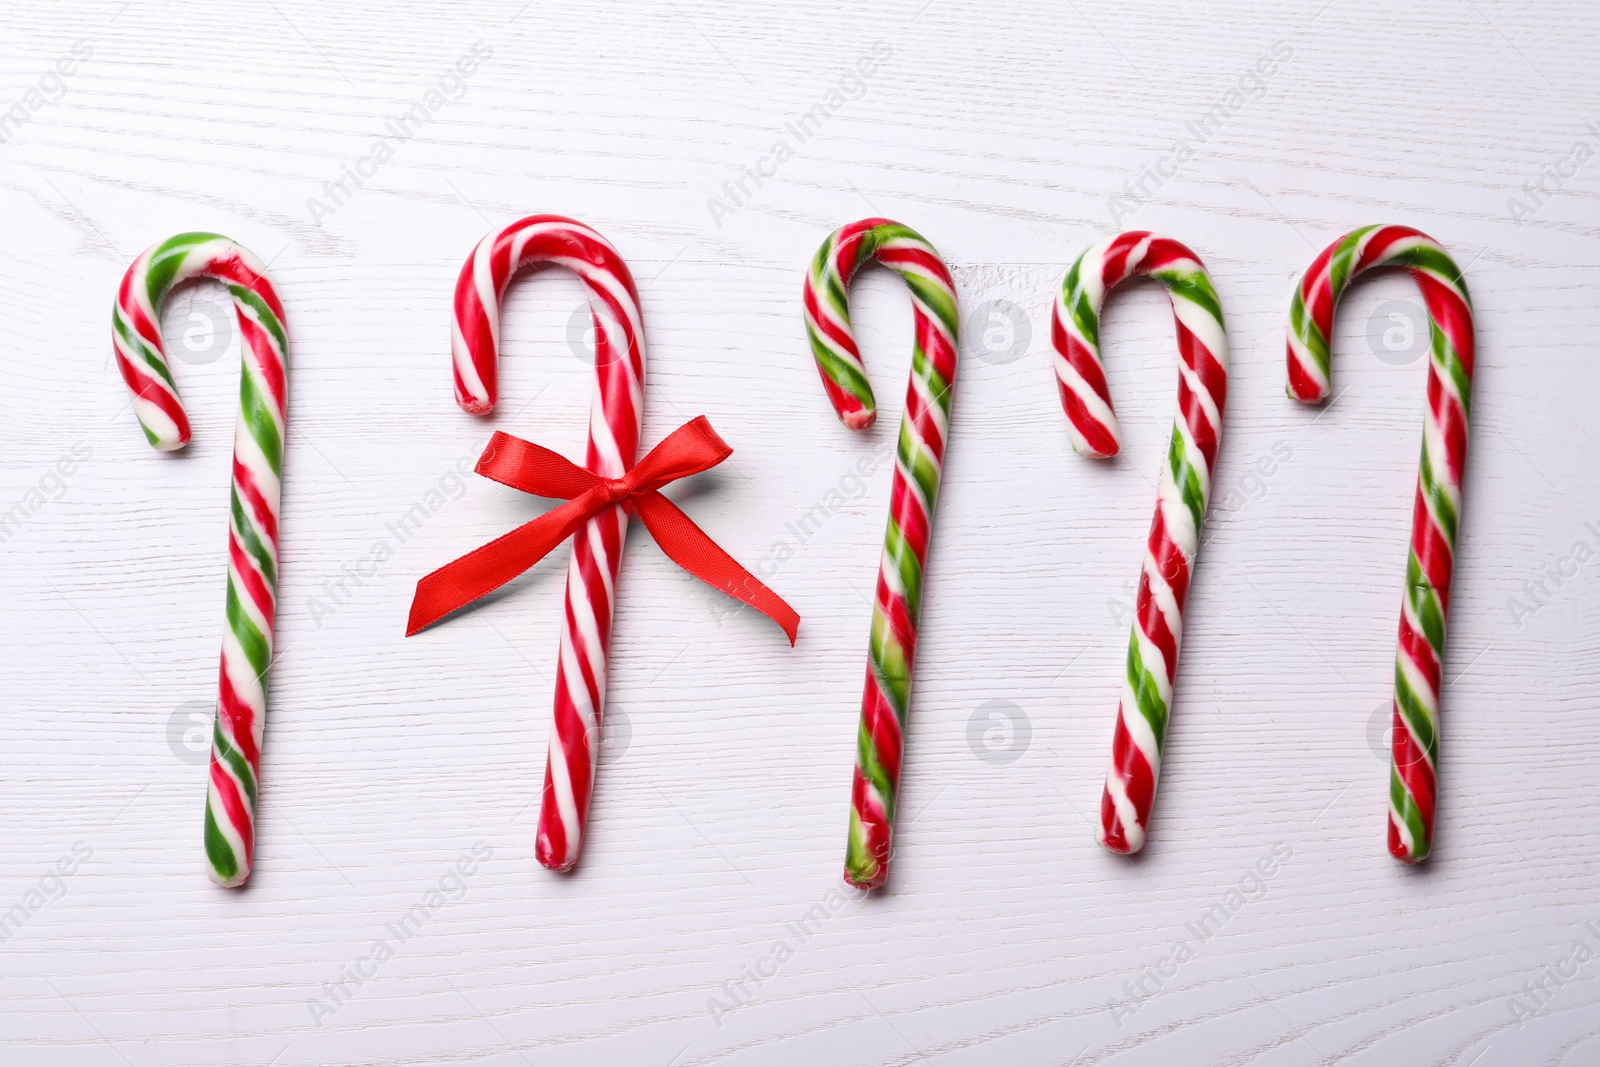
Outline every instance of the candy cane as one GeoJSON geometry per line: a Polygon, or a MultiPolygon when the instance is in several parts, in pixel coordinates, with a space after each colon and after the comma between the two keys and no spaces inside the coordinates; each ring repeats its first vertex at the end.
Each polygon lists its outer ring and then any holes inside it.
{"type": "MultiPolygon", "coordinates": [[[[587,288],[594,322],[596,387],[592,399],[586,466],[593,474],[619,479],[635,464],[641,431],[644,378],[642,319],[634,280],[617,250],[596,231],[574,220],[556,215],[531,215],[483,238],[465,264],[456,285],[452,337],[456,398],[462,409],[475,414],[489,413],[497,401],[497,354],[500,302],[509,281],[522,267],[537,262],[556,263],[574,272],[587,288]]],[[[606,684],[607,657],[617,581],[629,516],[623,507],[615,504],[594,516],[575,539],[569,568],[554,697],[554,713],[535,854],[545,868],[569,871],[578,861],[591,796],[606,684]]]]}
{"type": "Polygon", "coordinates": [[[1306,403],[1319,402],[1330,392],[1329,340],[1336,304],[1351,281],[1365,270],[1382,267],[1404,267],[1419,286],[1429,315],[1431,344],[1421,459],[1400,621],[1395,676],[1388,846],[1392,855],[1408,864],[1422,861],[1431,850],[1437,792],[1438,727],[1446,624],[1462,495],[1474,361],[1474,325],[1470,299],[1460,269],[1439,243],[1414,228],[1393,225],[1357,228],[1324,250],[1304,275],[1292,298],[1287,343],[1287,395],[1306,403]]]}
{"type": "Polygon", "coordinates": [[[848,287],[858,267],[872,258],[899,273],[911,289],[914,317],[914,348],[904,416],[900,428],[888,523],[871,620],[868,666],[860,720],[845,871],[846,881],[860,888],[880,887],[886,881],[927,554],[948,431],[952,388],[957,364],[957,301],[949,271],[933,247],[912,229],[880,217],[841,226],[818,249],[805,280],[804,301],[807,336],[828,396],[843,424],[856,431],[871,427],[876,415],[875,402],[853,335],[848,310],[848,287]]]}
{"type": "Polygon", "coordinates": [[[223,886],[238,886],[248,878],[253,864],[254,826],[269,669],[272,659],[279,549],[281,470],[286,422],[286,337],[283,307],[258,258],[237,243],[212,233],[184,233],[147,249],[131,265],[120,283],[113,316],[113,342],[119,370],[133,395],[133,408],[152,446],[164,451],[182,448],[192,434],[167,361],[160,332],[160,305],[174,286],[197,277],[223,281],[232,296],[242,340],[243,365],[232,471],[226,612],[228,624],[223,640],[204,832],[209,877],[223,886]]]}
{"type": "Polygon", "coordinates": [[[1219,301],[1202,261],[1180,242],[1143,231],[1129,231],[1103,240],[1086,251],[1067,273],[1054,312],[1052,338],[1057,354],[1054,366],[1075,452],[1090,457],[1113,457],[1120,449],[1119,432],[1100,356],[1100,309],[1107,291],[1131,276],[1151,276],[1166,288],[1175,318],[1180,360],[1177,418],[1159,481],[1157,507],[1146,545],[1109,768],[1103,794],[1097,840],[1113,852],[1134,853],[1144,844],[1159,775],[1188,594],[1220,440],[1227,385],[1227,340],[1219,301]]]}

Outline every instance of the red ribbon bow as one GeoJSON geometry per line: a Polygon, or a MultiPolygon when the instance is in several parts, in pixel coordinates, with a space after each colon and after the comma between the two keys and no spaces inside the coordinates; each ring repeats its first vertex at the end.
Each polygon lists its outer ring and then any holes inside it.
{"type": "Polygon", "coordinates": [[[671,433],[620,479],[603,478],[548,449],[497,431],[476,466],[476,472],[523,492],[568,502],[433,572],[419,581],[411,608],[406,636],[412,635],[522,574],[606,507],[618,503],[639,516],[667,556],[697,578],[757,609],[780,625],[794,645],[800,615],[712,541],[690,518],[657,490],[673,481],[714,467],[733,453],[702,415],[671,433]]]}

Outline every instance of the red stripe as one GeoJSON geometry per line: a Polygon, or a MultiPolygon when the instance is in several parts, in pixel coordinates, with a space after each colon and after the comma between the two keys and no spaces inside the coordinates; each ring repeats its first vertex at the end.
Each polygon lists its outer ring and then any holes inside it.
{"type": "Polygon", "coordinates": [[[1417,806],[1424,828],[1422,840],[1416,844],[1421,848],[1426,848],[1432,837],[1436,791],[1435,776],[1423,750],[1406,728],[1403,717],[1396,715],[1394,722],[1392,752],[1394,770],[1417,806]]]}
{"type": "Polygon", "coordinates": [[[907,392],[904,418],[912,424],[923,443],[936,461],[942,465],[945,446],[944,433],[939,416],[935,414],[934,399],[926,397],[916,386],[914,378],[907,392]]]}
{"type": "Polygon", "coordinates": [[[873,257],[883,264],[895,267],[916,267],[919,273],[928,273],[939,279],[946,285],[953,288],[953,282],[946,266],[938,256],[929,250],[912,246],[878,248],[873,257]]]}
{"type": "Polygon", "coordinates": [[[241,591],[264,617],[264,628],[269,638],[275,614],[275,594],[257,570],[255,562],[230,529],[229,546],[229,555],[232,566],[242,587],[241,591]]]}
{"type": "Polygon", "coordinates": [[[1434,457],[1443,462],[1444,469],[1435,472],[1435,477],[1458,489],[1463,480],[1467,443],[1468,421],[1460,402],[1453,392],[1446,389],[1438,373],[1430,362],[1427,384],[1427,399],[1430,417],[1439,430],[1443,441],[1444,455],[1434,457]]]}
{"type": "Polygon", "coordinates": [[[1105,847],[1114,853],[1129,854],[1131,849],[1126,830],[1119,817],[1110,790],[1105,790],[1102,796],[1101,816],[1102,834],[1105,847]]]}
{"type": "Polygon", "coordinates": [[[253,358],[249,361],[256,367],[262,385],[273,402],[276,414],[281,420],[286,408],[286,382],[285,369],[274,346],[274,341],[260,323],[240,312],[237,316],[244,346],[253,358]]]}
{"type": "MultiPolygon", "coordinates": [[[[1214,474],[1221,433],[1220,423],[1213,423],[1199,395],[1190,387],[1188,379],[1180,373],[1179,380],[1178,401],[1179,415],[1205,461],[1207,478],[1214,474]]],[[[1178,330],[1181,350],[1186,341],[1203,353],[1204,349],[1180,323],[1178,330]]],[[[1197,358],[1203,358],[1200,354],[1189,353],[1197,358]]]]}
{"type": "Polygon", "coordinates": [[[1427,689],[1426,695],[1437,705],[1441,694],[1441,679],[1442,669],[1439,654],[1428,641],[1425,635],[1411,624],[1406,614],[1402,610],[1398,631],[1399,657],[1409,662],[1422,678],[1422,683],[1427,689]]]}
{"type": "Polygon", "coordinates": [[[875,679],[869,676],[863,700],[862,724],[871,740],[874,752],[888,779],[892,789],[897,790],[901,773],[903,750],[903,737],[900,724],[886,693],[882,692],[875,679]]]}
{"type": "MultiPolygon", "coordinates": [[[[458,327],[477,374],[482,382],[487,401],[481,411],[486,412],[494,407],[498,398],[498,376],[494,336],[488,313],[479,297],[475,282],[476,249],[464,265],[458,278],[454,300],[454,312],[458,327]]],[[[455,371],[457,399],[464,408],[477,414],[475,402],[469,402],[460,373],[455,371]]]]}
{"type": "MultiPolygon", "coordinates": [[[[1066,331],[1057,319],[1054,329],[1054,340],[1057,349],[1098,398],[1110,408],[1111,401],[1103,367],[1090,349],[1066,331]]],[[[1064,408],[1082,437],[1088,440],[1097,455],[1112,456],[1118,453],[1119,445],[1107,426],[1094,416],[1079,396],[1057,377],[1064,408]]]]}
{"type": "Polygon", "coordinates": [[[1448,612],[1449,593],[1453,572],[1453,550],[1427,509],[1425,494],[1419,488],[1414,500],[1411,551],[1416,557],[1423,573],[1432,585],[1439,598],[1442,611],[1448,612]]]}
{"type": "Polygon", "coordinates": [[[548,762],[542,792],[541,813],[536,836],[535,852],[537,861],[548,869],[559,870],[568,869],[571,865],[567,858],[568,844],[564,826],[559,819],[547,814],[556,810],[557,805],[550,766],[548,762]]]}
{"type": "Polygon", "coordinates": [[[1306,372],[1294,349],[1293,344],[1286,344],[1288,382],[1294,398],[1302,402],[1313,402],[1322,399],[1322,386],[1306,372]]]}
{"type": "Polygon", "coordinates": [[[242,462],[236,452],[232,467],[233,485],[242,497],[248,511],[276,553],[279,541],[279,521],[275,508],[268,503],[256,482],[248,466],[242,462]]]}
{"type": "Polygon", "coordinates": [[[227,727],[224,732],[233,746],[244,758],[254,775],[259,772],[260,752],[256,743],[254,727],[258,711],[232,686],[227,667],[227,656],[223,655],[219,669],[219,691],[218,710],[227,727]]]}
{"type": "MultiPolygon", "coordinates": [[[[1139,825],[1147,824],[1156,788],[1156,778],[1153,769],[1123,723],[1122,713],[1139,714],[1137,708],[1119,709],[1117,724],[1114,732],[1111,773],[1123,784],[1128,797],[1135,810],[1135,817],[1139,825]]],[[[1108,807],[1114,814],[1115,808],[1109,788],[1103,795],[1102,811],[1103,819],[1108,807]]],[[[1111,826],[1105,825],[1109,842],[1111,826]]],[[[1124,836],[1122,851],[1126,851],[1127,842],[1124,836]]]]}
{"type": "Polygon", "coordinates": [[[158,407],[177,427],[178,443],[187,443],[191,437],[191,427],[185,412],[164,381],[130,362],[120,350],[115,352],[118,368],[123,380],[134,394],[158,407]]]}
{"type": "Polygon", "coordinates": [[[803,290],[803,298],[804,306],[814,329],[835,345],[859,360],[860,354],[854,338],[845,326],[824,313],[820,295],[808,278],[803,290]]]}
{"type": "Polygon", "coordinates": [[[211,260],[195,276],[214,278],[221,281],[230,282],[252,291],[266,303],[281,324],[286,318],[280,298],[266,276],[257,272],[247,264],[239,253],[234,252],[211,260]]]}
{"type": "Polygon", "coordinates": [[[1420,238],[1424,240],[1432,240],[1420,231],[1407,226],[1397,225],[1384,225],[1367,236],[1351,274],[1352,278],[1388,257],[1396,244],[1407,242],[1420,238]]]}
{"type": "Polygon", "coordinates": [[[1321,252],[1308,270],[1301,284],[1302,303],[1310,320],[1326,340],[1330,338],[1333,315],[1336,299],[1331,287],[1331,262],[1337,243],[1321,252]]]}
{"type": "Polygon", "coordinates": [[[1056,343],[1056,352],[1060,352],[1097,397],[1110,409],[1110,390],[1106,383],[1106,370],[1093,350],[1066,330],[1060,319],[1056,318],[1053,338],[1056,343]]]}
{"type": "Polygon", "coordinates": [[[148,270],[148,259],[142,255],[124,276],[119,291],[118,302],[125,318],[138,336],[165,358],[159,323],[153,320],[146,314],[135,288],[135,274],[141,274],[141,268],[148,270]]]}
{"type": "Polygon", "coordinates": [[[890,827],[887,814],[881,806],[872,801],[867,783],[858,766],[854,773],[852,789],[852,804],[861,827],[866,849],[876,866],[875,872],[867,877],[866,881],[857,884],[870,888],[883,885],[887,876],[887,866],[890,855],[890,827]]]}
{"type": "Polygon", "coordinates": [[[1137,265],[1131,262],[1130,257],[1144,240],[1151,235],[1147,231],[1127,231],[1115,237],[1106,250],[1102,272],[1102,290],[1108,291],[1127,276],[1137,265]]]}
{"type": "Polygon", "coordinates": [[[253,818],[235,782],[219,762],[214,752],[210,767],[210,779],[221,805],[226,821],[241,839],[244,855],[241,870],[247,873],[253,865],[253,818]]]}
{"type": "Polygon", "coordinates": [[[953,385],[957,371],[956,351],[940,325],[918,310],[914,316],[915,341],[940,377],[949,385],[953,385]]]}
{"type": "Polygon", "coordinates": [[[1150,246],[1139,268],[1139,273],[1148,274],[1168,269],[1176,263],[1191,261],[1197,266],[1201,266],[1200,261],[1187,246],[1169,237],[1150,235],[1152,239],[1150,246]]]}

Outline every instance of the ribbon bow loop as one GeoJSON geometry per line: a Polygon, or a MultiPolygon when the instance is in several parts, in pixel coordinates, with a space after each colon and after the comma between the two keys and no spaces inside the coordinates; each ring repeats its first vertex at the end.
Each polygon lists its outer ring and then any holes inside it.
{"type": "Polygon", "coordinates": [[[620,505],[638,515],[665,553],[689,573],[762,612],[781,626],[793,646],[800,618],[795,610],[718,547],[691,519],[658,491],[663,485],[717,466],[733,452],[702,415],[672,432],[620,479],[603,478],[545,447],[496,431],[475,468],[479,474],[529,494],[567,501],[558,507],[424,577],[417,585],[408,623],[408,637],[524,573],[605,507],[620,505]]]}

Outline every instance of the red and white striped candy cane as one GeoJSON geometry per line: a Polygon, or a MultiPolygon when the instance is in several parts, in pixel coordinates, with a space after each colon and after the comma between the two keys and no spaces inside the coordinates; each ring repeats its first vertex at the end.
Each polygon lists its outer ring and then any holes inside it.
{"type": "Polygon", "coordinates": [[[1107,291],[1130,276],[1150,276],[1165,286],[1174,312],[1180,358],[1178,412],[1159,482],[1156,512],[1146,544],[1110,764],[1104,790],[1097,839],[1111,851],[1131,854],[1143,846],[1155,797],[1184,621],[1184,612],[1219,448],[1227,381],[1227,343],[1220,303],[1201,260],[1182,243],[1144,231],[1130,231],[1107,238],[1088,249],[1067,273],[1053,316],[1054,367],[1074,449],[1084,456],[1109,457],[1120,451],[1119,433],[1100,355],[1100,309],[1107,291]]]}
{"type": "MultiPolygon", "coordinates": [[[[500,302],[509,281],[524,266],[538,262],[554,263],[572,270],[587,288],[594,321],[596,386],[592,402],[585,467],[600,476],[620,479],[636,462],[642,423],[644,360],[642,319],[634,281],[619,252],[596,231],[574,220],[556,215],[532,215],[484,237],[463,267],[456,287],[452,336],[456,397],[461,407],[474,414],[489,413],[497,401],[497,349],[500,302]]],[[[536,846],[538,862],[553,870],[570,870],[577,862],[592,791],[606,684],[606,667],[616,584],[629,517],[622,506],[611,506],[591,519],[575,539],[569,569],[554,698],[554,716],[536,846]]]]}
{"type": "Polygon", "coordinates": [[[1350,282],[1367,269],[1396,266],[1408,271],[1421,290],[1429,318],[1431,340],[1421,461],[1400,621],[1392,718],[1392,762],[1388,843],[1392,855],[1408,864],[1422,861],[1431,850],[1437,792],[1438,733],[1445,636],[1467,446],[1475,347],[1472,306],[1460,269],[1440,244],[1421,232],[1406,226],[1386,225],[1357,228],[1323,251],[1304,275],[1292,298],[1287,344],[1287,395],[1309,404],[1325,399],[1330,389],[1329,343],[1336,304],[1350,282]]]}

